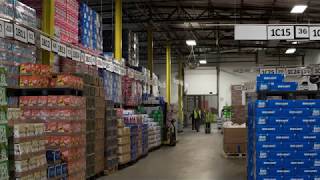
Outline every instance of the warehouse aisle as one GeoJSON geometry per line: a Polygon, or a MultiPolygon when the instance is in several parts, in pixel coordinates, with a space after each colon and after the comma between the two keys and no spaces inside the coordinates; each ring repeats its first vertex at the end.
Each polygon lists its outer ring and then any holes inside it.
{"type": "Polygon", "coordinates": [[[197,134],[189,130],[183,133],[180,137],[179,142],[176,147],[165,147],[148,155],[146,158],[141,160],[135,165],[119,171],[113,175],[106,177],[100,179],[103,180],[176,180],[246,180],[245,170],[246,171],[245,159],[241,160],[229,160],[222,157],[222,135],[217,133],[209,135],[204,134],[203,131],[197,134]]]}

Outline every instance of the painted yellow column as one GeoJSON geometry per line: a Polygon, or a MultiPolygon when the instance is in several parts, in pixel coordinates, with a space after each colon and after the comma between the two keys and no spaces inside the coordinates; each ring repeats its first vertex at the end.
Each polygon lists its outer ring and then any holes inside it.
{"type": "MultiPolygon", "coordinates": [[[[148,28],[147,36],[148,48],[147,46],[148,60],[148,68],[150,71],[150,77],[152,80],[153,76],[153,33],[151,27],[148,28]]],[[[153,91],[152,87],[154,86],[150,86],[150,93],[151,95],[153,91]]]]}
{"type": "MultiPolygon", "coordinates": [[[[55,5],[55,0],[44,0],[46,1],[41,1],[43,2],[42,7],[43,11],[42,20],[42,31],[46,33],[50,36],[53,37],[55,32],[54,23],[55,5]]],[[[54,54],[45,50],[42,50],[42,63],[45,64],[53,64],[54,60],[54,54]]]]}
{"type": "Polygon", "coordinates": [[[183,85],[181,84],[183,80],[183,75],[182,73],[183,69],[183,65],[181,59],[179,59],[179,69],[178,76],[179,80],[178,91],[178,99],[179,115],[179,120],[182,126],[183,124],[183,118],[184,120],[183,113],[183,85]]]}
{"type": "Polygon", "coordinates": [[[169,106],[171,103],[171,47],[170,43],[167,43],[166,50],[166,99],[169,106]]]}
{"type": "Polygon", "coordinates": [[[115,59],[119,61],[121,61],[122,57],[122,0],[115,0],[115,26],[114,33],[115,31],[114,46],[114,51],[115,59]]]}

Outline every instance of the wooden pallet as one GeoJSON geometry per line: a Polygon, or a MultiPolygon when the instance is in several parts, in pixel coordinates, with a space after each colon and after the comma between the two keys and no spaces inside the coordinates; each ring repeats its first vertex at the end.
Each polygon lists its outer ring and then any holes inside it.
{"type": "Polygon", "coordinates": [[[222,150],[222,154],[224,158],[231,159],[245,159],[246,157],[246,153],[227,153],[223,151],[222,150]]]}
{"type": "Polygon", "coordinates": [[[118,171],[118,166],[115,166],[115,167],[107,169],[108,170],[104,170],[104,175],[108,176],[112,174],[113,174],[118,171]]]}

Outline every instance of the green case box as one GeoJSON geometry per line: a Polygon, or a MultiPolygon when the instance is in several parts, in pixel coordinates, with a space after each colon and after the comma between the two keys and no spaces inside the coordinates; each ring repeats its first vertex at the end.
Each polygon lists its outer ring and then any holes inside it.
{"type": "Polygon", "coordinates": [[[8,129],[7,125],[0,124],[0,143],[7,144],[8,142],[8,129]]]}
{"type": "Polygon", "coordinates": [[[6,162],[1,162],[0,165],[0,178],[1,180],[5,180],[9,179],[9,174],[8,161],[4,161],[6,162]]]}

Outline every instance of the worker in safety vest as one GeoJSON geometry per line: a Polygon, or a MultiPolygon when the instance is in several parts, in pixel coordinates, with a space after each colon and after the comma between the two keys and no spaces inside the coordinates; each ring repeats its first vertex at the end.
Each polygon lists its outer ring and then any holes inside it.
{"type": "Polygon", "coordinates": [[[216,121],[216,114],[214,112],[214,108],[210,108],[210,110],[211,111],[207,112],[205,122],[206,126],[205,131],[206,134],[210,134],[211,132],[211,123],[215,123],[216,121]]]}
{"type": "Polygon", "coordinates": [[[191,115],[192,121],[192,130],[196,130],[198,133],[200,128],[200,123],[202,115],[201,110],[199,108],[195,108],[192,113],[191,115]]]}

